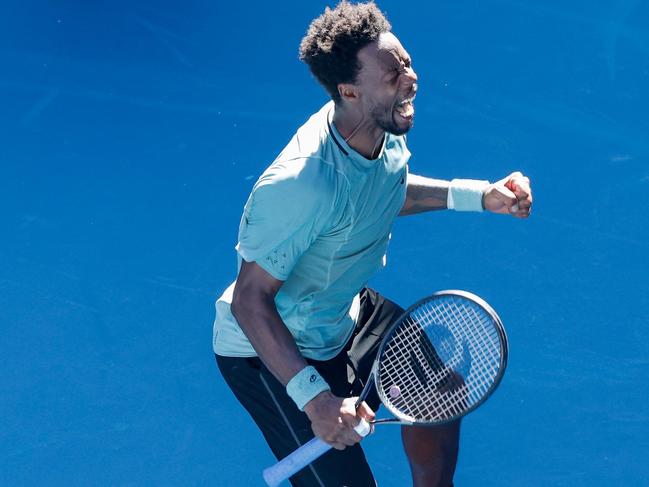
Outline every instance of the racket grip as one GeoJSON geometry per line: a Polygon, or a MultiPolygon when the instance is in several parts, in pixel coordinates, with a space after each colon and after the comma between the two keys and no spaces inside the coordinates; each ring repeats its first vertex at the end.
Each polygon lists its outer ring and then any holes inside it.
{"type": "Polygon", "coordinates": [[[325,453],[333,447],[317,437],[314,438],[302,446],[274,465],[265,469],[263,473],[263,477],[269,487],[275,487],[305,467],[325,453]]]}
{"type": "MultiPolygon", "coordinates": [[[[332,448],[329,444],[317,437],[315,437],[297,449],[276,464],[264,470],[263,476],[268,486],[275,487],[314,461],[332,448]]],[[[359,424],[354,428],[357,433],[364,437],[371,431],[371,426],[365,419],[361,418],[359,424]]]]}

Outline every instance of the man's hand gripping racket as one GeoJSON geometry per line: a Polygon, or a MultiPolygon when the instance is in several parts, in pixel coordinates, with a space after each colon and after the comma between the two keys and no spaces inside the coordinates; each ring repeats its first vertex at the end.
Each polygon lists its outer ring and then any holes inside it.
{"type": "MultiPolygon", "coordinates": [[[[357,407],[367,396],[371,387],[375,387],[379,398],[394,417],[374,420],[373,424],[435,425],[453,421],[469,413],[486,401],[500,383],[506,367],[508,351],[507,337],[500,318],[488,304],[476,295],[463,291],[441,291],[421,300],[409,308],[389,329],[380,345],[370,376],[357,402],[357,407]]],[[[332,446],[316,437],[264,471],[264,479],[270,487],[278,485],[328,451],[332,446]]],[[[371,425],[362,418],[355,431],[363,437],[371,431],[371,425]]]]}

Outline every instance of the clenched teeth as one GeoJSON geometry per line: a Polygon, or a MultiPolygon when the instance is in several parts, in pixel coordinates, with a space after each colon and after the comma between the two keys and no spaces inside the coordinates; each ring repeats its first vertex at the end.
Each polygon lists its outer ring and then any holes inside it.
{"type": "Polygon", "coordinates": [[[414,97],[412,98],[405,99],[397,105],[402,106],[403,106],[414,101],[414,97]]]}

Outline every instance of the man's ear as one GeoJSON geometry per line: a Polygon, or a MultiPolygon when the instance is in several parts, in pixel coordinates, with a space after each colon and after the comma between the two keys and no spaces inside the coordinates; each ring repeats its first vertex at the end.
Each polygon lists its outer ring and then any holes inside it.
{"type": "Polygon", "coordinates": [[[356,102],[359,98],[359,93],[356,86],[352,84],[345,83],[341,83],[337,85],[338,92],[342,100],[348,102],[352,103],[356,102]]]}

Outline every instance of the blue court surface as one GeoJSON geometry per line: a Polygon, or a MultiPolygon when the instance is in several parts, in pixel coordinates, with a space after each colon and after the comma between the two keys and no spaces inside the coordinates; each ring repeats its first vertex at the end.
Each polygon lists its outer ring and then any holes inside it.
{"type": "MultiPolygon", "coordinates": [[[[0,376],[0,486],[262,486],[261,469],[274,461],[267,447],[218,374],[211,349],[213,301],[235,277],[237,229],[242,207],[255,180],[302,123],[328,99],[296,55],[307,24],[325,8],[322,1],[247,2],[165,1],[62,2],[3,1],[0,22],[0,318],[2,345],[0,376]]],[[[481,295],[498,310],[508,330],[511,352],[507,375],[493,398],[464,421],[456,486],[649,486],[649,278],[649,3],[635,0],[572,1],[472,0],[413,2],[386,0],[379,3],[412,58],[420,79],[416,123],[409,136],[412,172],[440,178],[464,177],[496,180],[517,169],[530,175],[535,193],[534,213],[528,221],[487,214],[431,213],[397,220],[386,267],[370,284],[404,306],[439,289],[461,288],[481,295]]],[[[411,484],[397,429],[385,427],[363,443],[381,487],[411,484]]]]}

